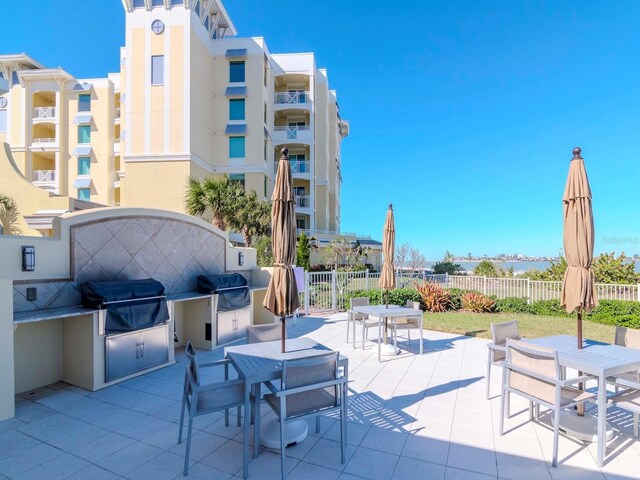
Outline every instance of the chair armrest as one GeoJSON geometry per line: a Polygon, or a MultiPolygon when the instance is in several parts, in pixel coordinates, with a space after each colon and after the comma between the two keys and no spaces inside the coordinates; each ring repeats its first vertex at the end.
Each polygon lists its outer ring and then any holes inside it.
{"type": "Polygon", "coordinates": [[[192,387],[196,392],[200,393],[204,391],[215,390],[231,386],[244,384],[244,381],[240,379],[236,379],[234,380],[222,381],[195,386],[192,387]]]}
{"type": "Polygon", "coordinates": [[[578,383],[586,382],[586,381],[595,379],[596,377],[589,375],[586,374],[557,382],[561,385],[559,386],[565,387],[574,385],[578,383]]]}
{"type": "Polygon", "coordinates": [[[264,382],[264,386],[265,384],[269,390],[275,395],[277,395],[281,390],[272,383],[274,382],[269,381],[268,382],[264,382]]]}
{"type": "Polygon", "coordinates": [[[229,364],[230,360],[228,359],[224,359],[222,360],[215,361],[211,362],[203,363],[198,364],[199,368],[204,368],[216,366],[229,364]]]}
{"type": "Polygon", "coordinates": [[[494,343],[489,343],[488,345],[487,343],[487,348],[489,348],[491,350],[498,350],[504,352],[506,352],[506,346],[498,345],[494,343]]]}

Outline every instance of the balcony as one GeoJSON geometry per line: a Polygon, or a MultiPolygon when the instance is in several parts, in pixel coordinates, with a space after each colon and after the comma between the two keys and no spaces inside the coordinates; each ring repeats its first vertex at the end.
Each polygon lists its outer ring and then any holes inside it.
{"type": "Polygon", "coordinates": [[[114,155],[120,155],[121,151],[120,140],[118,139],[117,138],[114,142],[114,155]]]}
{"type": "Polygon", "coordinates": [[[57,141],[55,137],[51,138],[52,137],[34,137],[32,140],[32,144],[36,144],[40,145],[51,146],[56,145],[57,141]]]}
{"type": "Polygon", "coordinates": [[[116,123],[119,123],[121,118],[121,108],[116,106],[114,114],[114,119],[116,123]]]}
{"type": "Polygon", "coordinates": [[[55,119],[57,114],[57,109],[51,105],[47,107],[38,107],[34,108],[33,115],[33,120],[48,120],[55,119]]]}
{"type": "Polygon", "coordinates": [[[34,170],[32,174],[32,183],[37,186],[46,190],[55,192],[57,189],[56,173],[55,170],[34,170]]]}
{"type": "Polygon", "coordinates": [[[9,90],[9,84],[7,80],[3,78],[0,78],[0,95],[2,95],[8,92],[9,90]]]}
{"type": "Polygon", "coordinates": [[[296,208],[298,208],[305,209],[310,208],[310,196],[308,195],[296,195],[295,198],[295,204],[296,208]]]}
{"type": "MultiPolygon", "coordinates": [[[[311,173],[310,168],[310,161],[290,160],[291,171],[294,176],[307,176],[311,173]]],[[[278,161],[274,161],[274,173],[277,172],[278,165],[278,161]]]]}
{"type": "Polygon", "coordinates": [[[313,143],[313,134],[309,125],[300,125],[298,126],[275,126],[274,129],[273,139],[274,145],[289,143],[302,143],[309,144],[313,143]]]}
{"type": "Polygon", "coordinates": [[[304,106],[309,106],[311,103],[310,92],[306,91],[288,91],[286,92],[275,92],[274,97],[274,103],[278,106],[288,106],[295,105],[303,107],[304,106]]]}

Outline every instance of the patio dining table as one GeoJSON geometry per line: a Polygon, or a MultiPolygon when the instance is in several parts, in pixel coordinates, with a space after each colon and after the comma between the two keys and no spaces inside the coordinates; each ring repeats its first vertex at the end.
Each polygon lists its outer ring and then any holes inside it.
{"type": "Polygon", "coordinates": [[[640,370],[640,350],[588,340],[583,341],[583,349],[577,349],[577,338],[569,335],[556,335],[545,337],[522,340],[532,344],[554,349],[558,351],[559,362],[561,366],[574,369],[596,377],[598,381],[597,410],[598,414],[597,423],[597,463],[599,467],[603,466],[606,454],[606,421],[607,399],[607,377],[634,370],[640,370]]]}
{"type": "MultiPolygon", "coordinates": [[[[382,343],[388,344],[388,338],[387,334],[388,328],[388,319],[401,318],[419,318],[420,343],[419,348],[420,356],[423,352],[423,333],[422,310],[392,305],[387,306],[383,305],[372,305],[368,306],[356,306],[352,307],[353,312],[367,315],[378,319],[378,361],[381,361],[382,349],[382,343]],[[384,322],[384,332],[381,331],[383,322],[384,322]],[[381,336],[382,333],[385,335],[381,336]]],[[[394,338],[393,355],[397,353],[396,343],[397,339],[394,338]]],[[[355,323],[354,325],[354,339],[355,337],[355,323]]]]}
{"type": "MultiPolygon", "coordinates": [[[[259,401],[261,396],[260,385],[265,382],[281,379],[283,360],[288,360],[313,357],[331,351],[329,348],[307,337],[287,339],[285,353],[281,353],[281,341],[275,341],[226,347],[224,351],[225,355],[238,372],[238,377],[245,381],[244,404],[243,464],[243,479],[248,478],[249,447],[250,419],[250,395],[252,386],[255,386],[255,407],[256,417],[254,425],[254,446],[253,457],[257,456],[259,447],[260,429],[259,401]]],[[[347,402],[346,387],[348,380],[348,358],[340,355],[338,361],[339,367],[343,369],[343,374],[347,381],[343,395],[343,400],[347,402]]]]}

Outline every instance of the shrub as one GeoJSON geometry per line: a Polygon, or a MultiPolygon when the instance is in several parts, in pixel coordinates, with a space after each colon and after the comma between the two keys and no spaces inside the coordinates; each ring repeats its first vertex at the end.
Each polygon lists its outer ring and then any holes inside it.
{"type": "MultiPolygon", "coordinates": [[[[350,299],[356,297],[368,297],[371,305],[379,305],[385,303],[385,294],[387,293],[380,289],[373,289],[369,290],[356,290],[345,293],[345,305],[348,309],[350,299]]],[[[407,301],[420,301],[421,297],[417,291],[413,289],[405,288],[407,289],[397,289],[389,291],[389,303],[402,306],[406,305],[407,301]]]]}
{"type": "Polygon", "coordinates": [[[520,313],[532,313],[532,309],[526,298],[509,297],[502,299],[496,299],[496,304],[495,308],[497,312],[520,313]]]}
{"type": "Polygon", "coordinates": [[[594,315],[599,314],[606,314],[612,316],[633,315],[640,316],[640,302],[616,300],[600,300],[597,308],[592,312],[594,315]]]}
{"type": "Polygon", "coordinates": [[[415,287],[422,299],[426,311],[433,312],[444,312],[452,307],[451,300],[451,293],[437,284],[428,282],[420,283],[416,282],[415,287]]]}
{"type": "Polygon", "coordinates": [[[560,307],[560,301],[556,299],[550,300],[540,300],[530,304],[531,309],[531,313],[536,315],[555,316],[566,317],[575,316],[575,314],[571,314],[567,313],[565,309],[560,307]]]}
{"type": "Polygon", "coordinates": [[[451,309],[456,310],[460,310],[462,307],[462,298],[467,291],[457,288],[450,288],[446,290],[448,290],[451,296],[451,309]]]}
{"type": "Polygon", "coordinates": [[[467,292],[462,298],[462,305],[463,309],[469,311],[477,313],[487,313],[493,311],[496,303],[494,299],[479,293],[475,292],[467,292]]]}

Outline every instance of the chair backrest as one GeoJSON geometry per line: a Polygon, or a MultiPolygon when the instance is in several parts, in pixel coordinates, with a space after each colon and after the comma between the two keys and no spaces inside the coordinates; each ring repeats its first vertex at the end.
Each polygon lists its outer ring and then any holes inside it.
{"type": "Polygon", "coordinates": [[[640,349],[640,330],[627,328],[625,327],[616,326],[615,337],[615,344],[617,345],[626,347],[634,349],[640,349]]]}
{"type": "Polygon", "coordinates": [[[550,404],[555,404],[556,398],[556,382],[561,379],[561,368],[559,364],[557,351],[552,349],[537,346],[517,340],[507,339],[506,344],[507,351],[506,360],[508,372],[508,383],[509,387],[530,396],[544,401],[550,404]]]}
{"type": "MultiPolygon", "coordinates": [[[[491,331],[492,341],[494,345],[505,346],[507,338],[516,340],[520,339],[517,319],[512,321],[491,324],[491,331]]],[[[505,354],[502,350],[493,349],[493,361],[495,362],[505,359],[505,354]]]]}
{"type": "Polygon", "coordinates": [[[408,300],[406,303],[406,307],[409,308],[416,309],[420,309],[420,302],[419,302],[408,300]]]}
{"type": "MultiPolygon", "coordinates": [[[[196,356],[196,352],[191,342],[189,341],[185,349],[185,353],[189,362],[186,368],[190,371],[192,378],[196,385],[200,385],[199,371],[198,362],[196,356]]],[[[184,388],[188,388],[188,381],[187,383],[184,388]]]]}
{"type": "MultiPolygon", "coordinates": [[[[287,360],[283,362],[281,385],[283,390],[316,385],[338,379],[338,352],[328,352],[328,353],[306,358],[287,360]]],[[[307,391],[286,396],[287,418],[303,415],[328,408],[336,407],[339,403],[338,385],[315,389],[311,388],[307,391]]]]}
{"type": "Polygon", "coordinates": [[[367,297],[355,297],[350,299],[350,304],[351,308],[355,307],[364,306],[368,306],[371,300],[367,297]]]}
{"type": "Polygon", "coordinates": [[[259,325],[247,326],[246,329],[247,336],[246,340],[247,344],[261,343],[265,342],[281,340],[282,336],[282,327],[278,322],[273,324],[259,325]]]}

